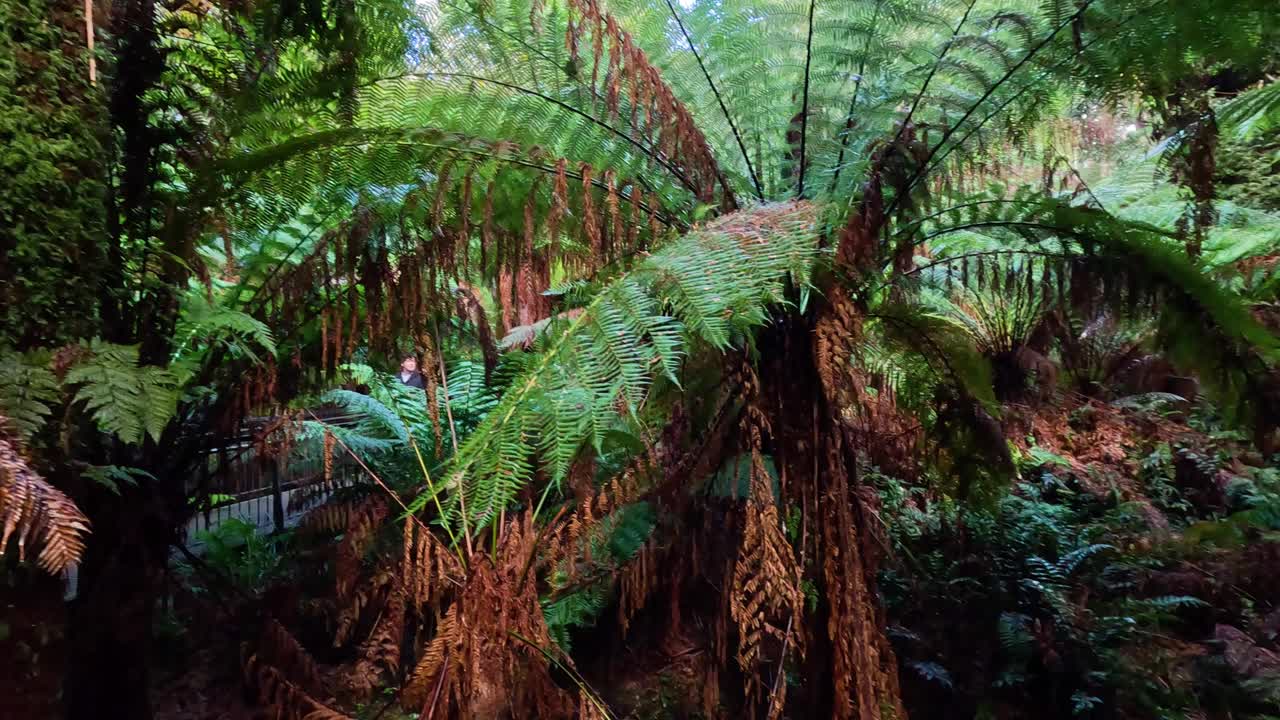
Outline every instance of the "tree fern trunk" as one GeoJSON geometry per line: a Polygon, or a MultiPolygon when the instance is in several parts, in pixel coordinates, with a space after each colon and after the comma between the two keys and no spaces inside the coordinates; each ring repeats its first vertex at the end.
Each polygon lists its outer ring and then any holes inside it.
{"type": "Polygon", "coordinates": [[[155,519],[140,491],[120,498],[110,497],[86,507],[95,532],[80,566],[78,596],[71,605],[68,626],[68,658],[64,695],[68,719],[74,720],[112,717],[133,720],[152,717],[148,692],[151,625],[168,543],[166,524],[155,519]]]}
{"type": "Polygon", "coordinates": [[[802,716],[860,720],[905,718],[897,677],[897,660],[884,633],[884,617],[874,585],[881,550],[869,511],[875,495],[863,491],[856,478],[856,451],[843,432],[838,408],[824,391],[815,319],[831,313],[833,308],[824,304],[807,317],[790,316],[769,329],[762,338],[761,393],[770,413],[772,452],[780,477],[783,502],[800,508],[805,518],[798,549],[805,560],[804,576],[815,584],[821,597],[817,611],[808,615],[809,643],[805,661],[806,675],[810,680],[802,716]]]}

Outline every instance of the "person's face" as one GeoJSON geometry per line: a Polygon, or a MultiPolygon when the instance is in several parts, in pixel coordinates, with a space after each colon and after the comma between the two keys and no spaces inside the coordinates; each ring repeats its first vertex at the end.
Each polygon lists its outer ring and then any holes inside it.
{"type": "Polygon", "coordinates": [[[416,372],[417,368],[417,364],[416,359],[412,357],[408,357],[403,360],[401,365],[402,371],[409,373],[416,372]]]}

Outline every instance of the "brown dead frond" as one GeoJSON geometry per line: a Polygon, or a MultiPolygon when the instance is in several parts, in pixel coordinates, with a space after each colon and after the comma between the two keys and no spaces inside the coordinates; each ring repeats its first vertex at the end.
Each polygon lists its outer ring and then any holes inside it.
{"type": "Polygon", "coordinates": [[[455,603],[437,626],[435,634],[419,660],[401,694],[402,703],[406,709],[422,708],[431,699],[431,695],[438,683],[442,681],[441,675],[446,669],[446,663],[458,639],[457,608],[455,603]]]}
{"type": "Polygon", "coordinates": [[[516,710],[521,717],[555,718],[572,716],[576,702],[552,680],[546,652],[554,646],[547,629],[535,582],[526,582],[525,569],[529,566],[539,538],[532,525],[531,513],[527,511],[507,524],[495,558],[483,551],[471,556],[464,587],[457,593],[401,696],[406,709],[420,710],[423,716],[484,718],[502,716],[516,710]]]}
{"type": "Polygon", "coordinates": [[[276,720],[351,720],[351,718],[324,705],[286,678],[280,670],[261,660],[257,655],[249,653],[247,647],[242,647],[242,671],[246,686],[255,691],[259,704],[268,712],[268,716],[276,720]]]}
{"type": "Polygon", "coordinates": [[[274,619],[268,619],[264,625],[259,641],[258,658],[281,672],[286,678],[304,688],[309,692],[319,692],[322,687],[317,664],[311,655],[284,626],[274,619]]]}
{"type": "Polygon", "coordinates": [[[384,679],[383,671],[393,678],[398,674],[400,665],[400,647],[405,625],[405,594],[403,589],[393,583],[381,613],[370,635],[360,649],[360,657],[348,679],[350,687],[358,697],[368,697],[375,688],[382,686],[384,679]]]}
{"type": "Polygon", "coordinates": [[[624,635],[628,632],[631,620],[639,610],[643,609],[658,580],[656,571],[657,551],[651,538],[620,571],[618,610],[618,620],[624,635]]]}
{"type": "MultiPolygon", "coordinates": [[[[20,562],[25,559],[27,545],[39,546],[38,564],[49,573],[59,573],[78,563],[84,549],[85,538],[90,532],[88,519],[68,497],[37,474],[8,439],[0,436],[0,540],[0,556],[7,549],[11,538],[16,538],[20,562]]],[[[0,429],[7,422],[0,416],[0,429]]]]}
{"type": "Polygon", "coordinates": [[[832,717],[841,720],[882,717],[881,708],[891,707],[896,717],[905,717],[897,676],[897,663],[893,650],[883,632],[884,623],[869,578],[875,578],[875,563],[879,550],[869,529],[871,511],[861,494],[851,492],[848,486],[846,466],[833,438],[827,440],[834,445],[828,449],[829,472],[821,504],[825,512],[820,524],[825,596],[830,608],[827,631],[831,646],[835,704],[832,717]]]}
{"type": "Polygon", "coordinates": [[[376,495],[365,500],[351,513],[345,534],[336,551],[335,572],[337,595],[341,602],[349,599],[358,577],[361,563],[364,554],[388,513],[387,503],[376,495]]]}
{"type": "MultiPolygon", "coordinates": [[[[759,451],[755,449],[751,456],[751,493],[746,506],[743,535],[733,573],[730,613],[739,630],[738,662],[746,678],[745,691],[750,699],[765,690],[762,666],[765,661],[764,644],[770,636],[780,644],[786,642],[791,628],[799,629],[802,623],[803,594],[800,588],[800,570],[793,551],[782,530],[773,493],[771,480],[759,451]]],[[[792,648],[801,649],[798,633],[790,633],[789,641],[792,648]]]]}
{"type": "Polygon", "coordinates": [[[307,512],[301,519],[298,526],[301,531],[316,533],[338,533],[350,525],[352,513],[359,507],[355,501],[330,501],[307,512]]]}
{"type": "Polygon", "coordinates": [[[417,611],[426,606],[438,607],[446,589],[462,585],[464,574],[459,557],[446,545],[425,527],[406,519],[403,542],[402,571],[400,577],[407,595],[406,599],[417,611]]]}
{"type": "Polygon", "coordinates": [[[352,639],[352,634],[366,612],[371,608],[376,608],[385,596],[385,589],[392,581],[392,575],[385,570],[376,574],[370,579],[358,585],[347,602],[339,607],[336,618],[337,622],[333,647],[342,647],[352,639]]]}

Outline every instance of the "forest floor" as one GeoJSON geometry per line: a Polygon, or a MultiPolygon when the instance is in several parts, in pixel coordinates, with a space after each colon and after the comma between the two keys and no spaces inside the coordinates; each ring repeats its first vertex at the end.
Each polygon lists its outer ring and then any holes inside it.
{"type": "MultiPolygon", "coordinates": [[[[1143,666],[1153,682],[1212,696],[1214,671],[1261,683],[1280,678],[1280,546],[1275,536],[1246,531],[1243,542],[1200,542],[1223,532],[1245,478],[1271,471],[1239,436],[1206,428],[1183,410],[1157,412],[1075,399],[1033,407],[1009,406],[1005,414],[1007,438],[1021,456],[1022,482],[993,518],[1009,527],[990,537],[981,535],[977,518],[947,521],[926,489],[882,477],[883,515],[899,552],[888,561],[882,582],[892,634],[907,638],[898,650],[905,701],[913,718],[1019,717],[1043,702],[1110,704],[1106,717],[1150,717],[1103,682],[1063,680],[1143,666]],[[1013,589],[1028,578],[999,563],[999,550],[982,543],[1029,543],[1017,525],[1049,524],[1068,548],[1074,533],[1118,547],[1129,566],[1141,568],[1121,599],[1103,582],[1117,565],[1083,570],[1064,597],[1088,619],[1063,623],[1013,589]],[[1195,605],[1163,618],[1142,644],[1098,637],[1117,600],[1195,598],[1195,605]],[[1008,680],[1010,650],[1001,637],[1008,617],[1025,618],[1032,648],[1021,668],[1021,688],[992,690],[1008,680]]],[[[222,600],[195,585],[179,591],[173,611],[164,609],[157,624],[153,702],[158,720],[251,720],[257,717],[241,678],[240,628],[251,627],[264,612],[297,626],[309,583],[321,587],[321,578],[291,576],[286,586],[267,591],[238,618],[219,610],[222,600]]],[[[609,621],[582,638],[575,654],[593,658],[584,672],[621,719],[698,718],[709,659],[704,651],[707,622],[687,607],[677,629],[645,628],[643,615],[625,641],[598,636],[618,631],[609,621]]],[[[50,580],[7,601],[0,623],[0,673],[15,680],[0,690],[0,718],[56,717],[62,668],[62,586],[50,580]]],[[[340,688],[354,658],[330,647],[329,638],[298,629],[298,638],[316,657],[325,686],[340,688]]],[[[346,696],[316,698],[361,720],[407,718],[390,689],[356,703],[346,696]]],[[[1222,718],[1209,701],[1201,718],[1222,718]]]]}

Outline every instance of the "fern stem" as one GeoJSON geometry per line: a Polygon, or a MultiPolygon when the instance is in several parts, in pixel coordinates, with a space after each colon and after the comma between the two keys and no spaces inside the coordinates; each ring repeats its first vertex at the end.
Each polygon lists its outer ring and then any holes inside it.
{"type": "MultiPolygon", "coordinates": [[[[443,519],[445,517],[443,508],[439,500],[439,493],[434,486],[431,477],[415,439],[410,434],[410,444],[415,453],[416,458],[419,464],[432,499],[436,506],[439,517],[443,519]]],[[[450,539],[451,545],[455,550],[464,569],[468,566],[466,560],[457,544],[457,539],[448,522],[441,522],[450,539]]]]}
{"type": "Polygon", "coordinates": [[[1040,203],[1041,199],[1022,200],[992,199],[974,201],[950,206],[902,225],[893,233],[893,237],[897,238],[914,231],[931,220],[968,208],[1005,204],[1012,205],[1034,205],[1040,203]]]}
{"type": "MultiPolygon", "coordinates": [[[[1008,99],[1001,103],[981,120],[961,139],[948,148],[946,152],[935,160],[935,164],[941,164],[952,152],[961,147],[988,122],[1032,88],[1036,86],[1038,82],[1064,66],[1076,61],[1074,56],[1062,60],[1052,65],[1033,80],[1022,87],[1008,99]]],[[[1132,14],[1112,28],[1111,33],[1121,29],[1137,18],[1142,16],[1144,11],[1140,11],[1132,14]]],[[[1088,42],[1081,48],[1080,52],[1086,50],[1102,40],[1105,36],[1099,35],[1088,42]]],[[[943,140],[938,143],[939,150],[946,139],[945,135],[943,140]]],[[[1157,2],[1147,8],[1150,9],[1161,3],[1157,2]]],[[[913,178],[912,185],[920,179],[913,178]]],[[[924,169],[928,173],[927,160],[924,169]]]]}
{"type": "Polygon", "coordinates": [[[809,113],[809,100],[812,52],[812,46],[814,31],[814,17],[816,5],[816,0],[810,0],[808,12],[808,21],[803,82],[801,114],[799,171],[796,199],[803,198],[807,161],[807,124],[809,113]]]}
{"type": "Polygon", "coordinates": [[[706,67],[701,55],[686,28],[672,0],[665,0],[669,10],[690,49],[710,88],[731,130],[746,166],[759,200],[764,201],[765,197],[763,187],[751,161],[740,132],[727,107],[717,86],[706,67]]]}
{"type": "MultiPolygon", "coordinates": [[[[960,119],[948,127],[942,137],[916,169],[905,185],[902,193],[894,197],[890,205],[885,212],[885,216],[891,216],[893,211],[900,203],[903,196],[908,195],[913,187],[927,172],[934,157],[951,136],[1005,83],[1051,42],[1060,32],[1068,27],[1085,12],[1094,0],[1083,0],[1077,11],[1061,23],[1011,67],[974,102],[960,119]]],[[[1030,85],[1021,90],[1015,97],[1021,95],[1030,85]]]]}
{"type": "Polygon", "coordinates": [[[622,139],[665,169],[687,189],[696,196],[699,191],[692,181],[678,168],[654,149],[647,147],[630,135],[589,113],[534,89],[527,88],[517,84],[468,73],[460,73],[430,71],[383,77],[369,84],[391,81],[408,77],[431,79],[441,78],[450,79],[461,79],[479,83],[488,83],[537,98],[587,120],[622,139]]]}
{"type": "MultiPolygon", "coordinates": [[[[970,0],[963,15],[940,52],[915,97],[906,115],[901,122],[893,140],[888,144],[892,147],[898,143],[908,126],[934,77],[940,68],[946,56],[972,12],[977,0],[970,0]]],[[[887,217],[891,214],[887,211],[883,214],[887,217]]]]}
{"type": "Polygon", "coordinates": [[[859,62],[859,67],[854,89],[846,116],[846,130],[841,139],[841,145],[834,168],[832,180],[828,191],[832,193],[836,189],[852,129],[852,119],[856,106],[866,68],[866,64],[870,53],[870,48],[884,0],[877,0],[870,25],[867,40],[864,46],[863,55],[859,62]]]}

